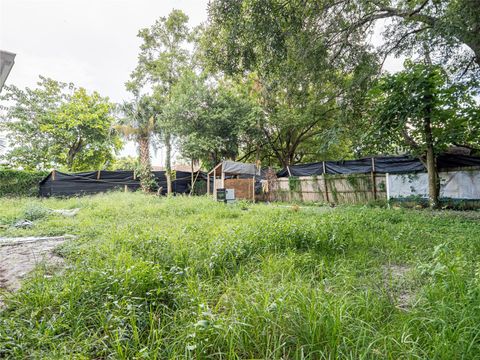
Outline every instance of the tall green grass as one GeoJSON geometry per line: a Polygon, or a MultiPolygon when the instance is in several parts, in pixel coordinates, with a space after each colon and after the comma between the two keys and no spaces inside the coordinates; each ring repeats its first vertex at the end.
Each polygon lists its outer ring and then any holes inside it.
{"type": "Polygon", "coordinates": [[[78,239],[62,245],[58,252],[66,258],[66,265],[51,277],[52,269],[42,266],[25,281],[21,290],[11,295],[5,294],[6,309],[0,310],[0,358],[190,359],[427,359],[480,358],[480,217],[478,212],[463,213],[381,209],[364,207],[308,208],[294,209],[269,205],[223,205],[206,198],[160,198],[138,194],[112,194],[62,200],[16,199],[0,200],[0,224],[8,225],[30,214],[46,214],[40,209],[81,207],[80,213],[72,219],[50,214],[34,217],[33,229],[0,229],[0,235],[76,234],[78,239]]]}

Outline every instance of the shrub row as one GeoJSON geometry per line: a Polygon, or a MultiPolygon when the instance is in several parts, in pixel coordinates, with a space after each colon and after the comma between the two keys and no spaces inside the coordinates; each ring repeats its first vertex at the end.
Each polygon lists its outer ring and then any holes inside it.
{"type": "Polygon", "coordinates": [[[39,188],[38,183],[49,173],[46,171],[29,171],[6,169],[0,169],[0,196],[38,196],[39,188]]]}

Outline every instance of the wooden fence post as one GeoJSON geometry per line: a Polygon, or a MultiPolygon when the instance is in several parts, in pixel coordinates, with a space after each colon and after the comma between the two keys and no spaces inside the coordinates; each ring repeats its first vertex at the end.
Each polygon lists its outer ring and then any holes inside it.
{"type": "Polygon", "coordinates": [[[98,170],[97,173],[97,180],[99,180],[101,175],[101,170],[98,170]]]}
{"type": "Polygon", "coordinates": [[[207,195],[210,195],[210,171],[207,175],[207,195]]]}
{"type": "Polygon", "coordinates": [[[213,171],[213,191],[214,199],[217,200],[216,185],[216,166],[213,171]]]}
{"type": "Polygon", "coordinates": [[[328,190],[326,176],[326,168],[325,161],[322,162],[323,168],[323,176],[322,174],[324,186],[325,192],[325,198],[326,202],[329,202],[328,190]]]}
{"type": "Polygon", "coordinates": [[[372,166],[371,176],[372,186],[372,191],[374,200],[378,199],[377,198],[376,184],[375,167],[375,158],[373,157],[371,158],[372,166]]]}
{"type": "Polygon", "coordinates": [[[194,161],[195,160],[191,159],[191,191],[190,195],[191,194],[193,193],[194,181],[194,161]]]}
{"type": "Polygon", "coordinates": [[[290,168],[287,164],[287,171],[290,178],[292,175],[290,169],[290,168]]]}
{"type": "Polygon", "coordinates": [[[55,180],[56,176],[56,172],[55,168],[52,172],[52,181],[55,181],[56,179],[55,180]]]}

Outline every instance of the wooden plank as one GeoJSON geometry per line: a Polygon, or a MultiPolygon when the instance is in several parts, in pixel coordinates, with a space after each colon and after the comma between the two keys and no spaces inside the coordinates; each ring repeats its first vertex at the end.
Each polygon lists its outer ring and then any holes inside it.
{"type": "Polygon", "coordinates": [[[195,184],[194,175],[194,161],[195,160],[191,159],[191,188],[190,195],[193,194],[194,182],[195,184]]]}
{"type": "Polygon", "coordinates": [[[331,202],[329,200],[328,189],[326,177],[326,168],[325,161],[322,162],[323,168],[323,174],[322,174],[324,186],[325,194],[325,198],[327,203],[331,202]]]}
{"type": "Polygon", "coordinates": [[[290,169],[290,168],[287,164],[287,170],[290,178],[292,175],[290,169]]]}
{"type": "Polygon", "coordinates": [[[372,180],[372,191],[374,200],[378,199],[377,198],[376,184],[375,167],[375,158],[372,157],[371,162],[372,160],[371,182],[372,180]]]}
{"type": "Polygon", "coordinates": [[[216,166],[213,171],[213,189],[214,199],[217,200],[216,187],[216,166]]]}

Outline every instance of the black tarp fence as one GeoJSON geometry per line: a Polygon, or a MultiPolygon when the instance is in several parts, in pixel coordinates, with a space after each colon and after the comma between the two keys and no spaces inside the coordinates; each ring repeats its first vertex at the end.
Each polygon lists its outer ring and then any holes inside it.
{"type": "MultiPolygon", "coordinates": [[[[58,196],[67,196],[92,194],[114,190],[125,190],[134,191],[140,189],[140,181],[133,171],[99,171],[72,173],[70,174],[57,171],[53,171],[39,183],[39,193],[41,197],[58,196]]],[[[189,193],[191,189],[191,172],[175,171],[175,178],[172,182],[172,191],[176,194],[182,194],[189,193]]],[[[152,171],[157,186],[162,188],[161,194],[166,194],[167,190],[167,181],[165,171],[152,171]]],[[[206,179],[206,175],[202,172],[198,173],[194,172],[194,178],[198,182],[206,179]]]]}
{"type": "MultiPolygon", "coordinates": [[[[307,176],[320,175],[324,173],[329,174],[356,174],[369,173],[373,171],[377,173],[383,173],[400,174],[422,172],[426,171],[425,167],[421,161],[417,158],[409,156],[386,156],[382,157],[374,157],[372,162],[372,157],[354,160],[334,161],[316,162],[290,166],[281,170],[277,174],[278,177],[300,176],[307,176]]],[[[480,157],[451,154],[442,154],[437,157],[437,165],[439,170],[447,170],[456,168],[473,167],[480,167],[480,157]]]]}

